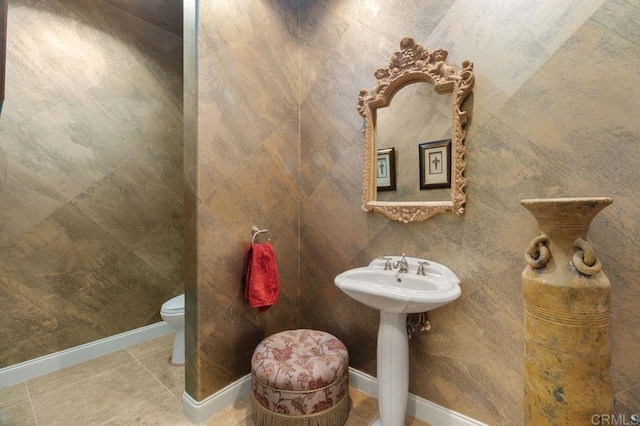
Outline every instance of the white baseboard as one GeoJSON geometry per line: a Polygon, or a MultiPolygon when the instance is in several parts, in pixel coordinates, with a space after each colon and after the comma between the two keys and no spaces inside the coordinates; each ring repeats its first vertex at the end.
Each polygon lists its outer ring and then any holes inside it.
{"type": "Polygon", "coordinates": [[[489,426],[481,422],[457,412],[434,403],[412,394],[409,394],[407,406],[407,414],[413,417],[433,425],[444,426],[489,426]]]}
{"type": "Polygon", "coordinates": [[[186,392],[183,393],[183,413],[193,422],[199,424],[205,422],[211,417],[237,401],[242,399],[250,394],[251,390],[251,385],[250,383],[251,375],[249,374],[231,384],[201,401],[196,401],[186,392]]]}
{"type": "Polygon", "coordinates": [[[130,346],[137,344],[174,331],[173,327],[162,321],[157,323],[75,347],[21,363],[0,369],[0,388],[23,382],[45,374],[51,373],[130,346]]]}
{"type": "MultiPolygon", "coordinates": [[[[407,414],[415,418],[433,425],[444,426],[487,426],[486,424],[451,410],[412,394],[409,394],[407,405],[407,414]]],[[[377,397],[377,379],[369,375],[349,367],[349,377],[350,385],[360,391],[371,396],[377,397]]]]}
{"type": "Polygon", "coordinates": [[[351,367],[349,367],[349,385],[362,392],[368,395],[378,398],[377,382],[376,378],[351,367]]]}
{"type": "MultiPolygon", "coordinates": [[[[251,391],[250,380],[250,373],[200,402],[194,400],[186,391],[183,395],[183,413],[195,423],[200,424],[206,422],[211,417],[235,402],[249,395],[251,391]]],[[[407,414],[415,418],[434,425],[443,426],[488,426],[483,423],[409,393],[407,408],[407,414]]],[[[349,385],[366,394],[377,397],[377,379],[350,367],[349,372],[349,385]]]]}

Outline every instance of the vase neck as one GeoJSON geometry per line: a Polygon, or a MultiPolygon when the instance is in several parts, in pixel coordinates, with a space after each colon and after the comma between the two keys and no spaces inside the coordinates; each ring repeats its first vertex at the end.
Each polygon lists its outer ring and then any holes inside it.
{"type": "Polygon", "coordinates": [[[586,239],[590,227],[591,219],[587,220],[577,220],[569,218],[559,218],[537,218],[539,232],[548,236],[551,238],[559,237],[564,238],[579,238],[586,239]]]}
{"type": "Polygon", "coordinates": [[[609,198],[574,198],[521,200],[521,204],[531,212],[537,220],[540,233],[544,234],[557,244],[563,246],[571,246],[577,238],[586,239],[591,222],[598,213],[613,201],[609,198]]]}

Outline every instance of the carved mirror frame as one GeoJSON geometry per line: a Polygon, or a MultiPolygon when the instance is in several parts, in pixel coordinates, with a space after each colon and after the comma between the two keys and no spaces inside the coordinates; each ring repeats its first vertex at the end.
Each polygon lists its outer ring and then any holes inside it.
{"type": "Polygon", "coordinates": [[[410,37],[405,37],[400,44],[400,51],[393,54],[388,67],[378,69],[374,74],[379,83],[368,93],[364,88],[359,93],[358,110],[364,119],[365,160],[363,190],[363,210],[368,211],[377,211],[392,219],[407,223],[424,220],[438,213],[453,212],[460,216],[464,211],[466,200],[466,179],[464,175],[466,165],[464,157],[466,150],[464,143],[466,136],[465,126],[467,122],[466,113],[461,108],[463,102],[471,92],[474,84],[473,62],[466,60],[462,63],[462,69],[458,71],[446,62],[449,52],[441,48],[430,52],[417,43],[410,37]],[[450,201],[377,201],[376,188],[376,145],[375,141],[376,109],[388,106],[396,92],[405,86],[415,82],[427,82],[433,84],[436,93],[452,93],[452,154],[451,169],[452,177],[450,201]]]}
{"type": "Polygon", "coordinates": [[[7,24],[8,4],[8,0],[0,0],[0,114],[1,114],[5,96],[5,79],[6,57],[7,35],[7,24]]]}

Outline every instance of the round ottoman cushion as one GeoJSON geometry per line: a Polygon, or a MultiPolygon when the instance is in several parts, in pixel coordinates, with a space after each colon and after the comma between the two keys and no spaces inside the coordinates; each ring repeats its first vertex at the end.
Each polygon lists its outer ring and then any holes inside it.
{"type": "Polygon", "coordinates": [[[348,353],[343,343],[331,334],[315,330],[301,329],[281,332],[264,339],[256,348],[252,357],[252,383],[254,399],[263,407],[272,412],[290,416],[302,416],[320,413],[333,407],[343,400],[348,394],[348,353]]]}

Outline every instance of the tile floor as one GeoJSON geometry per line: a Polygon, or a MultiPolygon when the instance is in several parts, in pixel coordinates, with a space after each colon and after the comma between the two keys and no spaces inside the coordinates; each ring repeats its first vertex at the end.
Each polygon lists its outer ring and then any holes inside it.
{"type": "MultiPolygon", "coordinates": [[[[171,347],[173,334],[169,334],[132,347],[109,354],[66,369],[11,386],[0,390],[0,425],[12,426],[77,425],[164,425],[168,426],[191,425],[190,420],[182,414],[182,394],[184,390],[184,367],[170,366],[171,347]]],[[[250,396],[233,404],[207,421],[206,426],[252,426],[250,396]]],[[[365,426],[377,417],[377,399],[351,388],[352,409],[345,426],[365,426]]],[[[406,425],[415,426],[429,426],[425,423],[407,416],[406,425]]]]}

